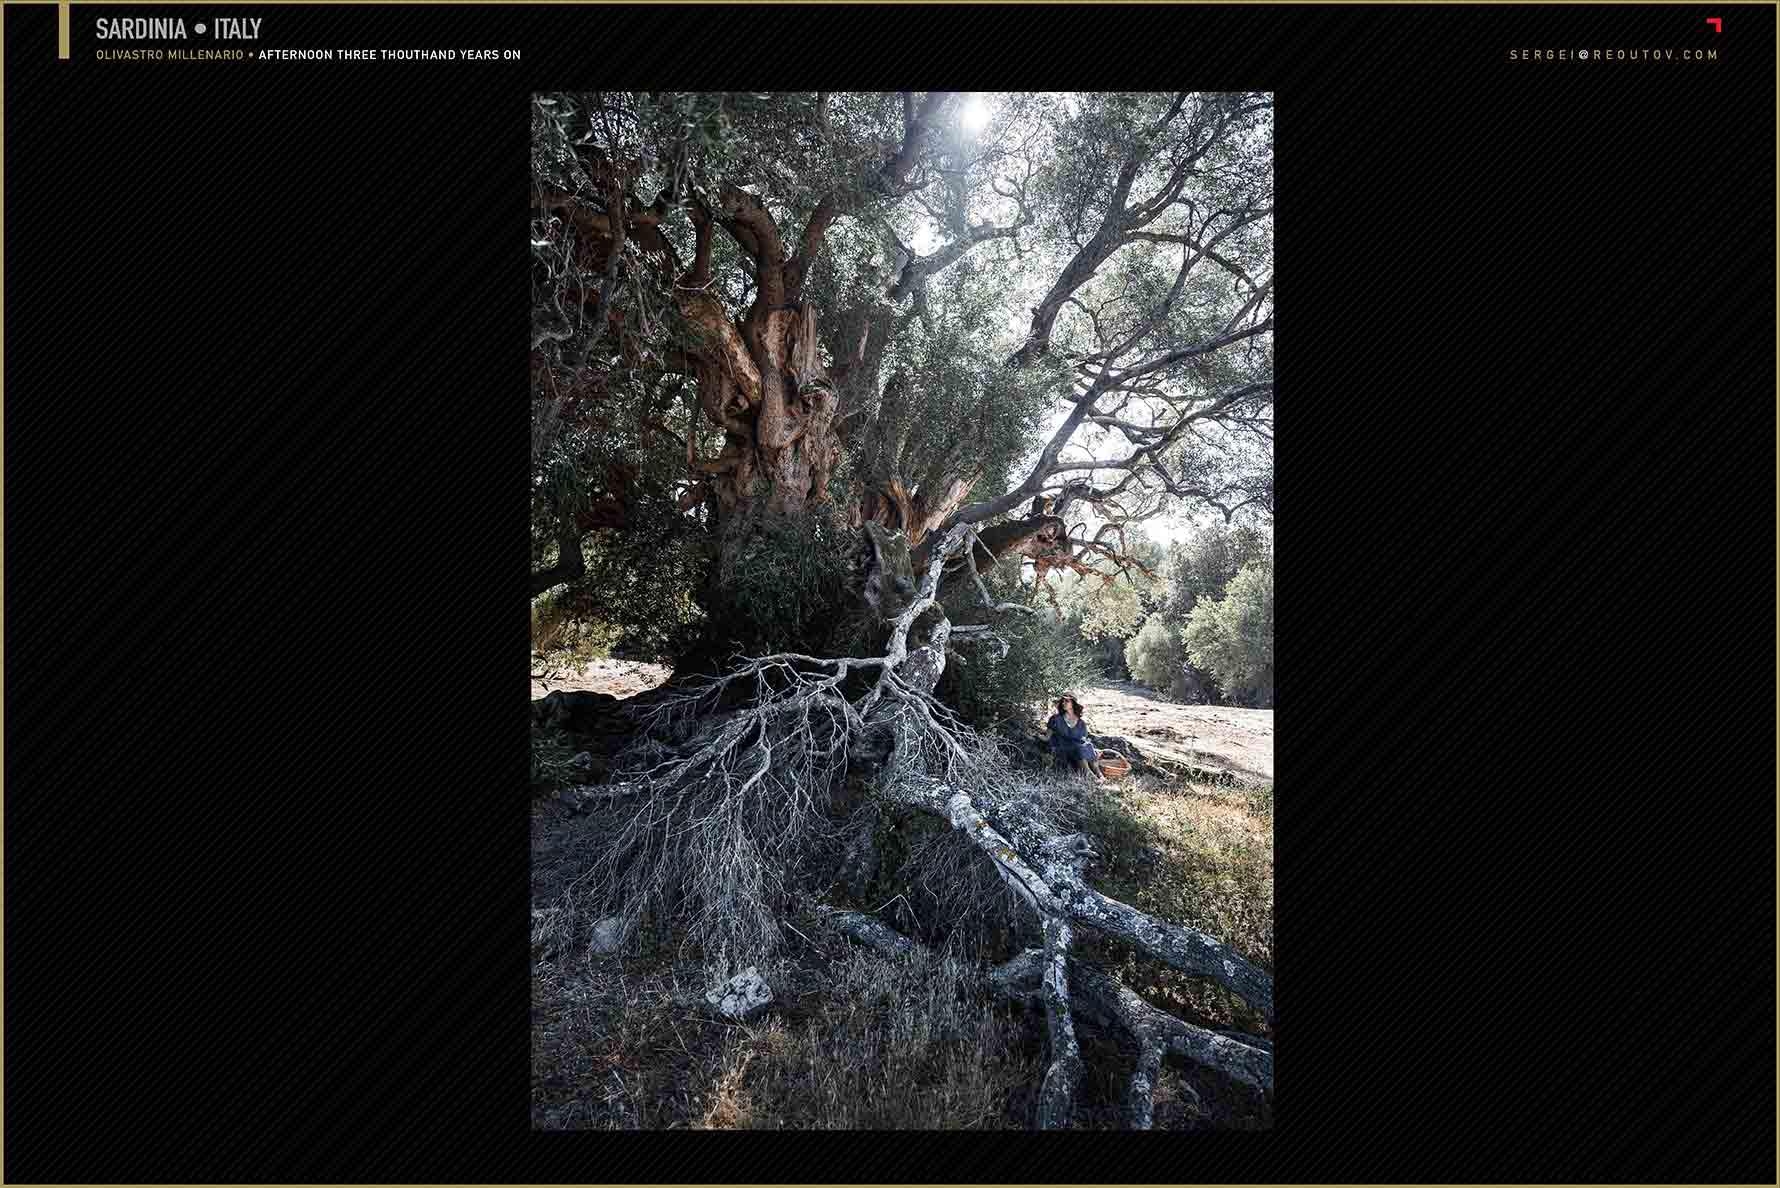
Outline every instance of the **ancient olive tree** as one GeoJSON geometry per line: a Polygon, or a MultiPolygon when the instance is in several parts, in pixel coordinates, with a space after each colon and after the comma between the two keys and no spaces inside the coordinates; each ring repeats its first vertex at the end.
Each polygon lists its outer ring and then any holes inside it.
{"type": "Polygon", "coordinates": [[[533,594],[580,575],[580,541],[591,532],[625,529],[639,500],[667,495],[708,530],[837,505],[845,523],[875,522],[907,534],[922,570],[937,528],[976,523],[996,556],[1015,550],[1051,569],[1111,557],[1107,544],[1071,539],[1068,512],[1090,505],[1112,522],[1143,518],[1168,498],[1271,509],[1271,99],[1257,94],[1001,96],[985,124],[963,118],[976,97],[930,94],[588,94],[537,96],[533,111],[533,384],[539,536],[533,594]],[[565,431],[592,423],[614,435],[605,464],[584,449],[576,466],[549,468],[550,447],[565,431]],[[1007,359],[992,358],[1017,314],[1025,330],[1007,359]],[[647,458],[679,464],[651,484],[647,458]]]}
{"type": "MultiPolygon", "coordinates": [[[[603,908],[637,928],[645,918],[677,920],[704,950],[734,958],[770,951],[786,905],[831,885],[833,841],[853,865],[871,861],[855,821],[843,830],[833,819],[842,790],[863,791],[869,813],[914,811],[938,820],[1001,884],[1013,890],[1042,943],[997,971],[1005,992],[1044,1004],[1052,1057],[1040,1100],[1044,1125],[1069,1120],[1081,1062],[1073,1011],[1090,1010],[1125,1027],[1143,1050],[1131,1084],[1132,1121],[1147,1125],[1155,1068],[1165,1052],[1271,1092],[1271,1048],[1200,1030],[1156,1009],[1071,954],[1072,929],[1088,927],[1124,940],[1157,961],[1223,985],[1272,1021],[1271,978],[1215,939],[1120,903],[1094,890],[1083,877],[1087,840],[1072,830],[1055,785],[1013,764],[933,694],[950,660],[994,655],[998,619],[1034,613],[1032,583],[1012,597],[994,578],[1011,559],[1029,564],[1038,585],[1054,570],[1113,577],[1135,565],[1122,527],[1176,500],[1271,512],[1271,97],[1254,92],[975,96],[951,93],[574,93],[535,96],[533,110],[533,594],[648,564],[649,555],[699,556],[713,576],[703,594],[712,631],[746,617],[752,601],[789,598],[797,624],[748,654],[684,675],[631,710],[636,729],[602,785],[577,790],[578,806],[610,815],[613,842],[598,857],[603,908]],[[819,555],[845,541],[863,563],[844,583],[819,555]],[[952,623],[962,596],[978,621],[952,623]]],[[[837,909],[834,919],[867,944],[884,926],[837,909]]]]}

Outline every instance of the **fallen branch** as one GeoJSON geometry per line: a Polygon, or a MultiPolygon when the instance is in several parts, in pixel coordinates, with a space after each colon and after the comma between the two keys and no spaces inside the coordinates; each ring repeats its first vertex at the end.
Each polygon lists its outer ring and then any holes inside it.
{"type": "Polygon", "coordinates": [[[1080,883],[1065,882],[1058,888],[1073,919],[1123,939],[1183,973],[1206,977],[1221,984],[1261,1011],[1271,1025],[1274,1019],[1271,977],[1208,935],[1190,927],[1159,920],[1080,883]]]}
{"type": "Polygon", "coordinates": [[[992,859],[1005,882],[1043,919],[1061,915],[1125,940],[1181,972],[1214,980],[1251,1004],[1273,1023],[1272,978],[1209,935],[1187,926],[1161,921],[1127,904],[1104,895],[1085,884],[1078,862],[1063,857],[1057,846],[1063,839],[1029,816],[1022,840],[1028,850],[1059,854],[1044,861],[1042,872],[1024,861],[1016,847],[992,825],[967,792],[952,792],[940,784],[924,796],[910,797],[910,803],[937,812],[937,802],[944,795],[944,816],[967,838],[992,859]]]}
{"type": "Polygon", "coordinates": [[[1065,1129],[1073,1118],[1075,1089],[1081,1078],[1082,1066],[1071,1013],[1067,963],[1070,929],[1067,921],[1053,916],[1044,921],[1045,942],[1042,993],[1046,1012],[1049,1050],[1053,1058],[1040,1087],[1038,1102],[1038,1125],[1040,1129],[1065,1129]]]}
{"type": "MultiPolygon", "coordinates": [[[[1150,1044],[1191,1063],[1215,1070],[1244,1085],[1269,1094],[1273,1091],[1272,1052],[1243,1043],[1223,1034],[1191,1025],[1157,1008],[1106,973],[1072,960],[1069,971],[1078,1002],[1102,1019],[1123,1026],[1142,1046],[1150,1044]]],[[[1007,996],[1034,1006],[1042,980],[1051,976],[1047,951],[1032,947],[992,972],[990,981],[1007,996]]]]}
{"type": "Polygon", "coordinates": [[[818,910],[840,931],[849,938],[884,955],[896,958],[910,957],[921,949],[917,943],[867,914],[823,905],[818,910]]]}

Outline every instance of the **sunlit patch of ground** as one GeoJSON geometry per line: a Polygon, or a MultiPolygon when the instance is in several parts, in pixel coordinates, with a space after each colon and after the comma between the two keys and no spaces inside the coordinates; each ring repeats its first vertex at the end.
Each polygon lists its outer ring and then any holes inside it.
{"type": "MultiPolygon", "coordinates": [[[[1157,916],[1196,928],[1222,941],[1263,970],[1273,969],[1273,862],[1271,789],[1219,783],[1136,777],[1087,788],[1085,831],[1095,839],[1097,856],[1088,867],[1089,880],[1102,891],[1157,916]]],[[[1214,984],[1182,975],[1110,937],[1086,942],[1124,982],[1161,1008],[1202,1026],[1237,1029],[1268,1037],[1266,1022],[1238,998],[1214,984]]]]}
{"type": "Polygon", "coordinates": [[[1178,704],[1137,683],[1104,681],[1080,692],[1086,718],[1095,733],[1122,735],[1137,743],[1147,757],[1188,766],[1208,766],[1220,769],[1245,782],[1271,784],[1274,778],[1273,711],[1220,706],[1178,704]]]}
{"type": "Polygon", "coordinates": [[[531,684],[531,698],[537,700],[556,690],[603,692],[621,698],[630,697],[658,686],[667,680],[672,670],[665,666],[628,660],[595,660],[578,671],[545,674],[534,657],[531,684]]]}

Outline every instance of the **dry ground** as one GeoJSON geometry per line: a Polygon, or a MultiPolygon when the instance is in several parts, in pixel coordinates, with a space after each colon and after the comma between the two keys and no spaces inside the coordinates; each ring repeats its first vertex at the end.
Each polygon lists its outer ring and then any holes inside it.
{"type": "Polygon", "coordinates": [[[1101,681],[1081,694],[1085,716],[1094,732],[1121,735],[1137,743],[1147,757],[1176,764],[1225,771],[1245,782],[1271,784],[1274,777],[1273,752],[1273,711],[1232,707],[1178,704],[1141,685],[1127,681],[1101,681]]]}
{"type": "Polygon", "coordinates": [[[562,674],[541,675],[535,657],[531,685],[531,699],[537,700],[556,690],[602,692],[621,698],[627,698],[655,687],[667,680],[671,670],[665,666],[625,660],[595,660],[579,671],[562,674]]]}

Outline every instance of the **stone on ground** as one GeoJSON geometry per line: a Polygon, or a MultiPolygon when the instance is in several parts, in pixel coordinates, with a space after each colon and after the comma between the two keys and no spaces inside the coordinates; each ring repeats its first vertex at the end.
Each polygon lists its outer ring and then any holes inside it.
{"type": "Polygon", "coordinates": [[[623,921],[616,916],[599,920],[594,926],[589,950],[596,954],[609,954],[617,952],[621,946],[624,938],[623,921]]]}
{"type": "Polygon", "coordinates": [[[769,1008],[773,1000],[771,989],[759,974],[756,967],[750,966],[747,970],[731,978],[723,984],[708,991],[705,998],[707,1004],[718,1016],[735,1021],[748,1021],[757,1017],[769,1008]]]}

